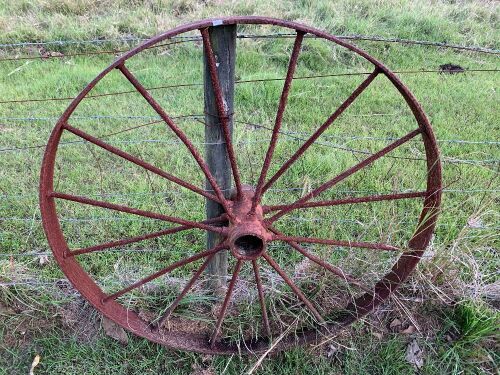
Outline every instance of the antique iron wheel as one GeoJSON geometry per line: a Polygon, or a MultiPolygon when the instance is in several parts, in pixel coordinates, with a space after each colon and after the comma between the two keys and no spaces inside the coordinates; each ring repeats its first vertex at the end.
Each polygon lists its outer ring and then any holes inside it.
{"type": "Polygon", "coordinates": [[[58,121],[50,137],[43,160],[40,181],[40,205],[45,233],[56,260],[71,283],[98,311],[131,332],[152,341],[177,349],[218,354],[241,352],[263,352],[274,342],[276,351],[292,346],[317,341],[365,315],[386,299],[412,272],[430,241],[435,226],[441,198],[441,169],[436,142],[430,125],[422,109],[412,94],[390,70],[374,58],[358,48],[325,32],[296,23],[271,18],[243,16],[203,20],[178,27],[154,37],[123,55],[96,77],[72,102],[58,121]],[[228,115],[224,107],[221,89],[218,84],[216,63],[206,28],[219,25],[250,25],[271,25],[295,31],[296,35],[273,131],[257,184],[253,187],[244,184],[240,177],[235,154],[227,126],[228,115]],[[201,34],[217,99],[218,115],[223,126],[235,188],[231,198],[226,198],[199,152],[188,137],[126,66],[127,59],[161,42],[188,32],[198,30],[201,34]],[[378,76],[386,76],[407,103],[417,123],[415,129],[313,189],[292,203],[273,205],[260,204],[262,197],[268,190],[378,76]],[[56,158],[61,137],[67,131],[107,151],[208,199],[220,203],[224,208],[225,214],[218,218],[201,221],[194,221],[57,191],[54,182],[56,158]],[[71,125],[71,116],[80,103],[99,81],[114,69],[118,69],[150,105],[187,148],[212,188],[210,192],[159,168],[71,125]],[[289,92],[303,39],[307,34],[341,46],[371,63],[374,69],[344,102],[293,154],[272,176],[268,177],[289,92]],[[309,208],[423,198],[423,205],[415,232],[404,250],[390,244],[304,237],[286,235],[273,226],[276,221],[290,212],[309,208]],[[79,257],[111,248],[184,231],[191,229],[219,233],[225,239],[214,248],[199,252],[167,266],[159,265],[160,270],[113,293],[105,293],[80,264],[79,257]],[[426,162],[426,190],[415,192],[371,195],[319,201],[312,201],[316,197],[415,137],[420,137],[425,150],[426,162]],[[70,250],[61,226],[56,203],[59,199],[159,220],[178,225],[154,233],[113,241],[90,247],[70,250]],[[213,322],[212,333],[177,330],[173,327],[165,328],[173,312],[203,272],[214,254],[229,249],[235,263],[223,302],[213,322]],[[284,243],[347,284],[359,289],[362,293],[349,301],[341,313],[327,319],[275,261],[268,245],[277,241],[284,243]],[[258,337],[244,339],[240,342],[229,342],[220,338],[224,320],[238,276],[245,263],[254,271],[256,289],[262,316],[262,329],[258,337]],[[153,324],[122,304],[119,298],[174,270],[198,260],[204,261],[170,305],[153,324]],[[399,258],[374,285],[367,286],[338,267],[316,256],[301,245],[306,243],[394,252],[401,252],[399,258]],[[275,329],[266,308],[265,291],[259,269],[265,262],[281,277],[297,297],[301,307],[308,310],[314,322],[281,337],[278,343],[272,341],[284,332],[275,329]]]}

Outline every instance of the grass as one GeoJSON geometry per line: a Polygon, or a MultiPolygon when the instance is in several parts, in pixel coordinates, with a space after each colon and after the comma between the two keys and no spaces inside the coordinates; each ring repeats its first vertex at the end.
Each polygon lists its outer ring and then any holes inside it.
{"type": "MultiPolygon", "coordinates": [[[[397,297],[378,312],[342,333],[335,341],[316,348],[297,348],[265,360],[258,373],[411,374],[418,371],[405,360],[406,344],[415,338],[425,350],[423,373],[495,373],[499,368],[494,343],[499,316],[494,307],[498,300],[497,254],[498,246],[498,143],[480,143],[498,140],[497,89],[499,82],[498,73],[470,72],[462,74],[400,74],[403,81],[413,91],[431,120],[442,154],[446,191],[437,230],[425,260],[397,297]],[[420,330],[410,335],[386,328],[396,316],[420,330]]],[[[0,190],[0,281],[19,285],[0,287],[0,347],[0,374],[26,373],[36,352],[43,356],[36,373],[241,373],[249,370],[257,358],[215,357],[176,352],[131,336],[126,348],[100,333],[98,316],[79,302],[54,261],[41,265],[39,257],[28,254],[48,251],[39,217],[36,192],[43,148],[22,149],[44,144],[56,119],[67,105],[67,101],[0,104],[0,149],[20,148],[1,151],[0,190]],[[74,323],[85,315],[85,324],[74,323]],[[89,314],[73,316],[80,310],[89,314]],[[17,119],[37,117],[31,121],[17,119]]],[[[39,1],[0,2],[0,43],[70,39],[143,38],[182,23],[207,16],[234,14],[263,14],[305,22],[338,34],[366,34],[477,45],[498,49],[498,6],[493,2],[400,1],[256,2],[246,5],[229,2],[75,1],[39,1]]],[[[265,199],[267,205],[293,200],[362,159],[364,154],[349,149],[374,152],[416,127],[402,97],[380,76],[356,102],[284,176],[265,199]]],[[[204,219],[204,200],[84,142],[62,146],[58,156],[57,180],[59,190],[197,220],[204,219]]],[[[192,160],[161,123],[128,131],[156,116],[139,95],[129,94],[85,100],[79,107],[71,124],[155,164],[202,187],[204,179],[192,160]]],[[[279,229],[290,234],[350,240],[381,241],[403,246],[412,234],[421,207],[418,201],[405,200],[385,205],[370,204],[303,210],[278,222],[279,229]]],[[[0,87],[3,99],[74,96],[112,60],[113,56],[97,55],[45,60],[0,62],[0,87]]],[[[204,248],[204,233],[192,231],[78,259],[107,292],[114,291],[158,269],[158,264],[169,263],[204,248]]],[[[294,81],[277,150],[271,174],[364,78],[357,76],[294,81]]],[[[255,184],[270,132],[241,122],[271,126],[283,82],[241,83],[236,86],[235,138],[244,181],[255,184]]],[[[118,238],[162,229],[161,223],[61,201],[62,225],[71,247],[84,247],[118,238]]],[[[127,65],[146,87],[202,81],[202,51],[197,43],[186,43],[150,51],[134,57],[127,65]]],[[[468,69],[498,69],[498,57],[429,47],[358,41],[358,45],[394,70],[435,69],[450,62],[468,69]]],[[[325,199],[349,195],[425,188],[424,162],[385,158],[324,194],[325,199]]],[[[284,77],[292,42],[288,39],[238,40],[237,80],[284,77]]],[[[370,71],[368,63],[322,41],[306,39],[295,76],[370,71]]],[[[336,309],[328,296],[343,289],[343,285],[280,246],[273,247],[273,256],[316,303],[336,309]]],[[[310,245],[310,250],[373,284],[395,260],[392,255],[310,245]]],[[[236,315],[229,316],[224,334],[233,340],[259,331],[260,313],[245,282],[253,282],[249,267],[244,268],[236,296],[243,304],[236,315]]],[[[173,278],[152,283],[148,293],[132,293],[122,301],[137,309],[161,309],[173,299],[178,286],[195,266],[171,273],[173,278]]],[[[151,91],[171,115],[203,114],[202,86],[151,91]]],[[[178,316],[189,317],[213,301],[199,289],[179,307],[178,316]]],[[[115,71],[98,84],[92,93],[130,90],[130,85],[115,71]]],[[[51,50],[65,53],[129,46],[112,41],[96,45],[46,46],[51,50]]],[[[274,316],[286,320],[300,312],[293,305],[270,297],[268,304],[274,316]]],[[[177,120],[195,143],[203,143],[204,129],[194,117],[177,120]]],[[[263,270],[264,283],[272,285],[278,297],[290,295],[275,273],[263,270]]],[[[418,142],[410,142],[392,155],[423,158],[423,149],[418,142]]],[[[39,54],[35,48],[0,48],[0,56],[39,54]]],[[[78,141],[77,137],[64,134],[62,142],[78,141]]]]}
{"type": "Polygon", "coordinates": [[[453,343],[444,349],[443,360],[450,369],[455,373],[466,372],[473,372],[476,364],[471,364],[466,360],[474,358],[474,361],[489,361],[490,357],[498,359],[498,354],[494,350],[499,333],[498,330],[499,316],[497,311],[493,312],[483,306],[474,305],[469,302],[456,306],[448,315],[445,320],[446,322],[445,327],[450,329],[445,337],[453,343]],[[484,344],[489,341],[489,345],[484,344]]]}

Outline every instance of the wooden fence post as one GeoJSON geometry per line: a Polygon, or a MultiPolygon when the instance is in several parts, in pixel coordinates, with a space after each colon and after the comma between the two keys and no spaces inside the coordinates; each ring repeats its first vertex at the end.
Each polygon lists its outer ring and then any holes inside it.
{"type": "MultiPolygon", "coordinates": [[[[206,56],[204,54],[204,87],[205,131],[205,157],[210,170],[226,197],[230,194],[232,175],[225,142],[223,136],[222,125],[219,120],[216,103],[206,56]]],[[[229,126],[232,134],[233,122],[232,118],[234,97],[236,36],[236,25],[209,27],[209,35],[216,61],[218,77],[222,91],[227,113],[229,117],[229,126]]],[[[205,271],[208,278],[207,286],[217,294],[222,291],[226,283],[228,262],[226,249],[214,256],[205,271]]],[[[206,200],[206,212],[207,218],[219,217],[224,211],[221,205],[211,200],[206,200]]],[[[207,232],[207,248],[211,248],[220,242],[220,237],[217,233],[207,232]]],[[[208,191],[213,191],[208,181],[206,187],[208,191]]]]}

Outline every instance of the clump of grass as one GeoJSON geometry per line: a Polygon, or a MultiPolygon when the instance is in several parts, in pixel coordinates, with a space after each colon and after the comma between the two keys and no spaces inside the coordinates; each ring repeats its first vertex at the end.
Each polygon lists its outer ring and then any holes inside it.
{"type": "Polygon", "coordinates": [[[493,372],[498,371],[500,357],[498,353],[498,342],[500,331],[500,314],[486,306],[470,301],[466,301],[455,306],[451,312],[446,315],[445,322],[445,330],[444,339],[450,343],[444,348],[441,358],[442,363],[447,372],[455,374],[462,373],[486,372],[491,371],[493,372]]]}

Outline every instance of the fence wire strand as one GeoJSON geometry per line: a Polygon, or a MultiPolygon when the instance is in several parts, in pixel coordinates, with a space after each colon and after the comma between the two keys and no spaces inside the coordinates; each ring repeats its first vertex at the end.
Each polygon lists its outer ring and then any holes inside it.
{"type": "MultiPolygon", "coordinates": [[[[395,43],[409,45],[416,45],[463,50],[473,52],[492,54],[500,54],[500,50],[498,49],[476,46],[461,45],[452,43],[423,40],[418,40],[390,37],[384,37],[375,35],[353,34],[347,35],[334,35],[337,39],[389,43],[395,43]]],[[[149,38],[129,37],[127,38],[102,38],[86,40],[59,40],[35,42],[26,42],[8,43],[0,44],[0,48],[16,48],[40,46],[49,46],[82,45],[99,45],[108,43],[119,43],[144,42],[149,38]]],[[[250,34],[240,33],[236,38],[243,39],[261,39],[294,38],[297,34],[286,33],[250,34]]],[[[198,41],[202,38],[197,35],[180,35],[167,39],[170,40],[177,40],[198,41]]],[[[307,38],[317,38],[312,35],[306,35],[307,38]]]]}
{"type": "MultiPolygon", "coordinates": [[[[35,102],[66,101],[74,100],[77,97],[51,97],[47,98],[28,98],[16,99],[0,100],[0,104],[19,104],[35,102]]],[[[323,78],[369,75],[373,72],[348,72],[346,73],[339,73],[315,75],[303,76],[294,77],[294,80],[303,80],[323,78]]],[[[146,88],[146,90],[151,91],[163,89],[167,89],[189,87],[202,87],[204,83],[180,83],[176,84],[157,86],[146,88]]],[[[83,99],[86,100],[99,98],[109,96],[114,96],[139,93],[135,90],[124,90],[126,91],[107,92],[103,93],[86,95],[83,99]]],[[[439,73],[443,73],[443,70],[437,69],[427,69],[423,68],[419,70],[396,70],[392,73],[401,74],[416,74],[439,73]]],[[[236,80],[234,84],[255,83],[261,83],[286,80],[285,78],[277,77],[275,78],[268,78],[241,80],[236,80]]],[[[487,72],[491,73],[500,72],[500,69],[468,69],[461,73],[472,72],[487,72]]]]}

